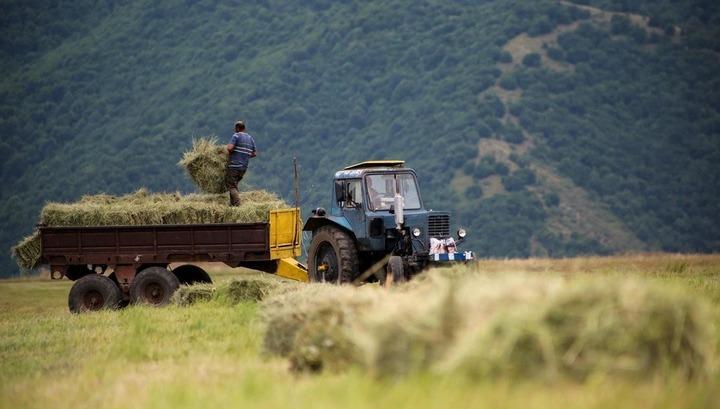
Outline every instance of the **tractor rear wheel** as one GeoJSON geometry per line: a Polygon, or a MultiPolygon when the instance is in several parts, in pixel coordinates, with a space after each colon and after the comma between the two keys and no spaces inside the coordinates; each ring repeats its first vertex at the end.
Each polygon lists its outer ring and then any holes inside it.
{"type": "Polygon", "coordinates": [[[174,293],[178,288],[180,284],[178,278],[170,271],[162,267],[154,266],[143,269],[133,280],[129,290],[131,303],[136,304],[146,304],[154,306],[161,306],[169,304],[174,293]]]}
{"type": "Polygon", "coordinates": [[[71,289],[68,298],[68,305],[71,312],[75,313],[79,313],[104,309],[114,309],[119,307],[122,300],[122,293],[120,289],[110,278],[96,274],[90,274],[76,280],[71,289]]]}
{"type": "Polygon", "coordinates": [[[334,226],[324,226],[317,229],[313,236],[308,254],[308,269],[310,281],[343,284],[351,283],[354,278],[358,275],[359,267],[358,254],[354,239],[346,232],[334,226]]]}

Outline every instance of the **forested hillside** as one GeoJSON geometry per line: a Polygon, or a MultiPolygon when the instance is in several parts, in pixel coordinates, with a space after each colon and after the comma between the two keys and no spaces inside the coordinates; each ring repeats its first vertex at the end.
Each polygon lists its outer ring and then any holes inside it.
{"type": "Polygon", "coordinates": [[[149,0],[52,2],[14,0],[0,3],[0,176],[0,247],[6,249],[0,261],[0,276],[18,273],[6,252],[12,243],[31,231],[45,200],[74,200],[89,192],[124,193],[144,186],[157,191],[193,189],[176,163],[194,136],[214,134],[229,139],[235,119],[244,118],[260,149],[246,180],[252,185],[291,197],[293,155],[300,161],[304,209],[329,204],[330,182],[334,170],[364,159],[401,158],[419,172],[426,205],[451,211],[470,232],[468,246],[484,257],[549,256],[648,250],[713,252],[720,250],[720,5],[713,0],[657,1],[584,0],[580,1],[331,1],[327,0],[238,2],[149,0]]]}

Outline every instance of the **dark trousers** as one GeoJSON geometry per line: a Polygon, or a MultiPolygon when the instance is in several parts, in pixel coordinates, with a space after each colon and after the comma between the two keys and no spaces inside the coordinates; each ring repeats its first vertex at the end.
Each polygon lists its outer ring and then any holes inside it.
{"type": "Polygon", "coordinates": [[[238,169],[226,167],[225,182],[226,188],[228,189],[230,198],[230,206],[239,206],[240,202],[239,194],[238,189],[238,183],[243,179],[246,169],[238,169]]]}

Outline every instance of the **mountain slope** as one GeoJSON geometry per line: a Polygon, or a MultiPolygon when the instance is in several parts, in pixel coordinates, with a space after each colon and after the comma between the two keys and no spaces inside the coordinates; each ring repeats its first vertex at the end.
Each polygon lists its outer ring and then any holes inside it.
{"type": "MultiPolygon", "coordinates": [[[[625,10],[610,2],[587,2],[592,10],[557,1],[419,2],[395,1],[313,1],[222,4],[211,1],[75,2],[73,8],[54,9],[43,2],[3,4],[9,22],[2,25],[3,76],[0,80],[0,158],[0,214],[3,221],[0,243],[5,248],[31,229],[44,200],[73,200],[88,192],[124,193],[143,185],[153,190],[192,190],[175,162],[194,136],[212,134],[229,137],[234,119],[245,118],[261,152],[248,174],[248,183],[290,197],[292,156],[300,158],[303,200],[307,208],[328,204],[331,174],[343,165],[370,158],[402,158],[418,170],[427,204],[456,212],[457,220],[472,231],[468,245],[484,256],[564,255],[650,249],[677,251],[715,251],[720,249],[719,217],[720,175],[720,91],[713,23],[720,14],[712,4],[696,1],[692,13],[668,3],[661,7],[647,1],[625,10]],[[503,143],[505,154],[483,148],[503,143]],[[646,17],[648,21],[629,16],[627,11],[646,17]]],[[[10,260],[4,258],[2,273],[14,273],[10,260]]]]}

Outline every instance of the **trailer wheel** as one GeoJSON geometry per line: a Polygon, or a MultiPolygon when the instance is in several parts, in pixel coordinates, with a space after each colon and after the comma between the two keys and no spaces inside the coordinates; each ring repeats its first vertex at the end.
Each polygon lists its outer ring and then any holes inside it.
{"type": "Polygon", "coordinates": [[[160,306],[167,305],[170,301],[173,294],[179,287],[179,280],[172,272],[163,267],[153,266],[142,270],[134,279],[129,289],[131,303],[136,304],[146,304],[154,306],[160,306]]]}
{"type": "Polygon", "coordinates": [[[212,284],[212,281],[208,273],[203,269],[195,265],[188,264],[182,265],[172,269],[172,273],[177,277],[181,285],[190,285],[198,283],[203,283],[212,284]]]}
{"type": "Polygon", "coordinates": [[[122,293],[119,287],[109,278],[101,275],[91,274],[78,279],[71,288],[68,298],[68,303],[70,311],[74,313],[79,313],[104,309],[113,309],[118,308],[122,300],[122,293]]]}
{"type": "Polygon", "coordinates": [[[350,283],[358,275],[359,267],[358,255],[354,240],[348,233],[336,227],[330,226],[324,226],[317,229],[311,242],[308,254],[308,267],[310,280],[316,282],[326,282],[340,284],[350,283]]]}

